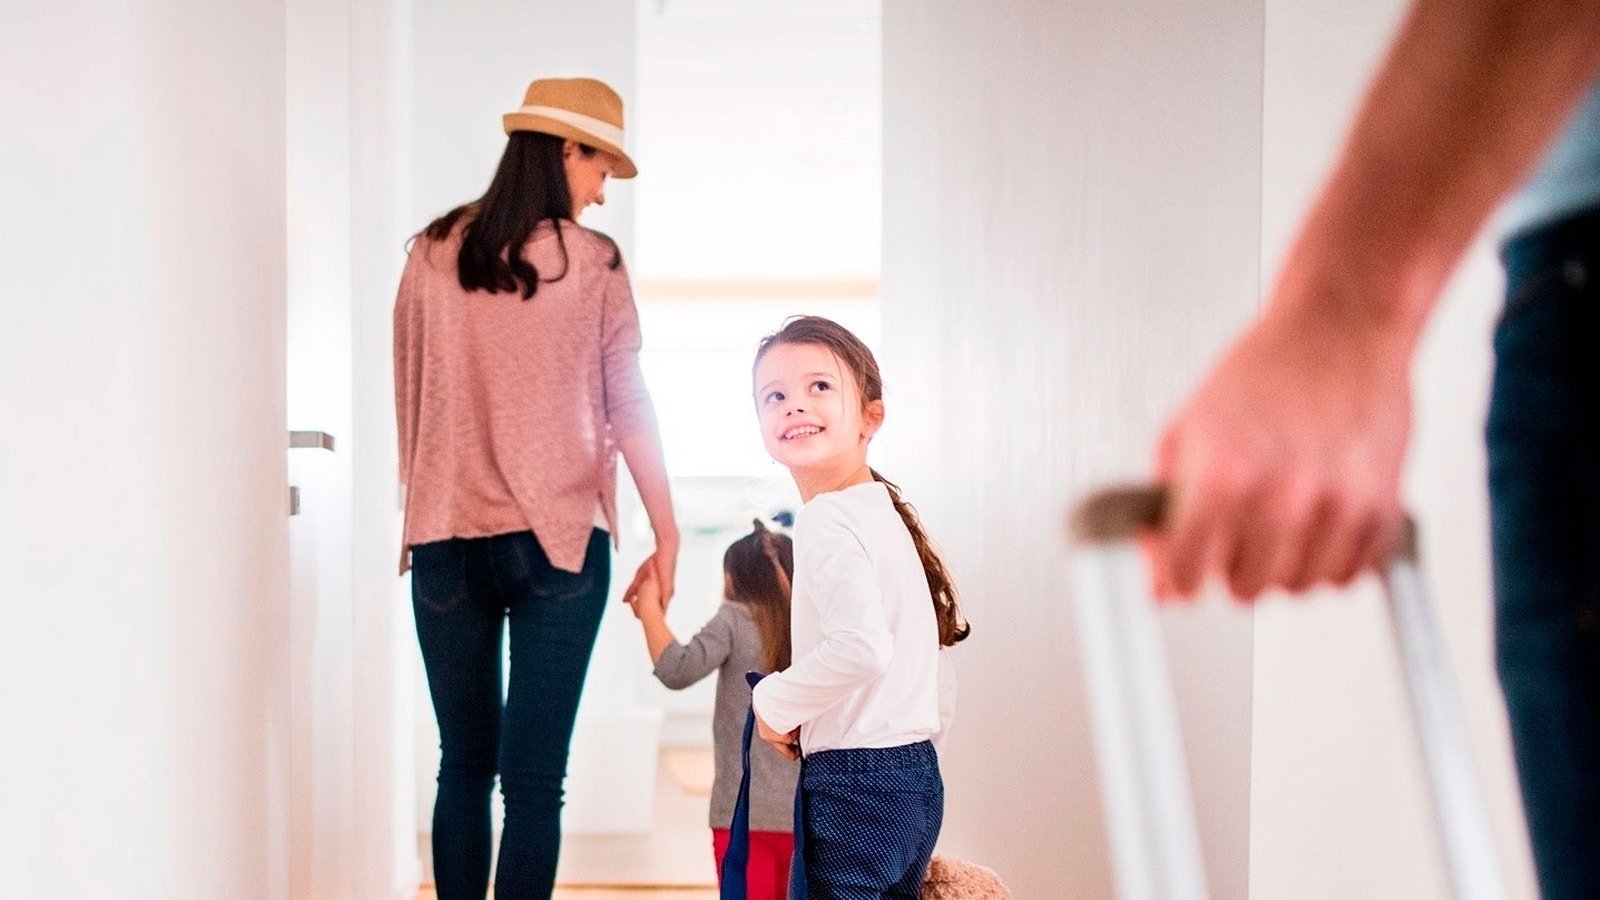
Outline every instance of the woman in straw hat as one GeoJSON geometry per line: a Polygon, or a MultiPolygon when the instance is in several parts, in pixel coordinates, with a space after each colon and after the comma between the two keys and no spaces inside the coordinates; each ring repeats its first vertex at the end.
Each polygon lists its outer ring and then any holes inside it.
{"type": "Polygon", "coordinates": [[[617,532],[615,454],[624,455],[654,530],[656,547],[633,581],[651,572],[672,591],[679,541],[653,408],[639,369],[639,320],[618,248],[608,237],[575,224],[587,205],[603,203],[607,177],[632,178],[637,170],[623,149],[622,99],[607,86],[591,79],[549,79],[532,82],[521,108],[504,116],[507,145],[487,193],[433,221],[414,241],[395,305],[395,358],[401,477],[407,493],[402,569],[411,568],[416,625],[441,737],[442,754],[432,833],[435,878],[441,900],[485,897],[491,862],[490,796],[498,774],[507,810],[496,877],[496,898],[549,898],[553,887],[559,844],[563,782],[578,702],[610,583],[610,536],[617,532]],[[501,635],[508,619],[511,648],[509,687],[502,698],[501,635]]]}

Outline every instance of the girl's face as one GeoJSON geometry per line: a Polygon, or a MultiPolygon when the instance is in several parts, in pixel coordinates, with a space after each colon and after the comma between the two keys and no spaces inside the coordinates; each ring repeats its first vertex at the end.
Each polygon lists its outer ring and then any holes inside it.
{"type": "Polygon", "coordinates": [[[588,205],[604,205],[606,181],[615,169],[616,159],[602,150],[586,155],[576,141],[568,140],[564,143],[563,158],[569,190],[573,203],[572,217],[575,222],[588,205]]]}
{"type": "Polygon", "coordinates": [[[800,478],[805,475],[825,477],[831,472],[852,472],[864,465],[868,442],[883,422],[883,402],[874,401],[864,406],[854,377],[828,348],[811,344],[779,344],[770,348],[757,364],[755,400],[764,443],[770,456],[800,478]]]}

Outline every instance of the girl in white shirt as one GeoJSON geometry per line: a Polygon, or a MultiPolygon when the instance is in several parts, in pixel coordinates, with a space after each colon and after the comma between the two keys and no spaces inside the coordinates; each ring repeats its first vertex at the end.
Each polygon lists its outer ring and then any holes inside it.
{"type": "Polygon", "coordinates": [[[759,345],[754,370],[755,398],[763,439],[770,455],[790,470],[806,504],[796,520],[792,610],[792,666],[759,682],[752,695],[760,736],[791,758],[804,758],[796,814],[792,896],[815,900],[917,897],[942,823],[943,785],[933,741],[946,729],[953,706],[953,685],[940,650],[968,636],[950,577],[900,490],[867,466],[867,448],[884,419],[882,381],[876,361],[866,346],[847,330],[826,318],[795,318],[759,345]]]}

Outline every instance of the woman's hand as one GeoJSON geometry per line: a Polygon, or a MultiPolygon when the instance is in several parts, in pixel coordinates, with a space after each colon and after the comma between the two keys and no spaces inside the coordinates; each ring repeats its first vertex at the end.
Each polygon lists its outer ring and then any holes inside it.
{"type": "Polygon", "coordinates": [[[658,605],[663,615],[670,604],[670,600],[674,593],[674,584],[676,561],[676,546],[666,551],[660,549],[642,562],[621,600],[634,607],[635,615],[640,615],[640,604],[646,591],[651,592],[650,604],[658,605]]]}
{"type": "Polygon", "coordinates": [[[675,579],[679,544],[677,535],[664,536],[657,534],[657,549],[652,555],[651,560],[660,593],[660,605],[663,612],[670,607],[670,603],[675,593],[675,579]]]}
{"type": "Polygon", "coordinates": [[[787,760],[794,761],[800,759],[799,728],[786,733],[780,733],[769,726],[757,712],[756,720],[759,737],[771,745],[787,760]]]}

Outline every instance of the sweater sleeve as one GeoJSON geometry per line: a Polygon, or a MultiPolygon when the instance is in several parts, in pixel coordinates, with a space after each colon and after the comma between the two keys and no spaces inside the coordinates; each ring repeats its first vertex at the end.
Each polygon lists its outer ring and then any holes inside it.
{"type": "Polygon", "coordinates": [[[700,631],[686,645],[675,641],[665,648],[655,664],[654,674],[663,685],[672,690],[682,690],[696,683],[718,669],[729,658],[734,638],[734,623],[731,617],[739,613],[725,602],[700,631]]]}
{"type": "Polygon", "coordinates": [[[428,251],[428,244],[420,237],[414,245],[405,265],[397,293],[393,314],[394,383],[398,437],[399,481],[402,486],[409,484],[415,440],[418,397],[417,383],[420,378],[420,354],[422,338],[421,306],[418,296],[418,280],[417,269],[428,251]]]}
{"type": "Polygon", "coordinates": [[[804,571],[811,589],[807,594],[817,607],[822,635],[819,644],[785,671],[762,680],[755,689],[752,703],[768,725],[785,733],[808,722],[888,671],[895,649],[876,572],[861,541],[838,508],[824,501],[815,503],[802,518],[795,537],[797,571],[804,571]]]}
{"type": "Polygon", "coordinates": [[[654,427],[655,415],[639,362],[642,339],[637,310],[632,294],[626,267],[619,263],[617,268],[606,271],[602,313],[602,363],[605,411],[613,435],[618,439],[645,427],[654,427]]]}

